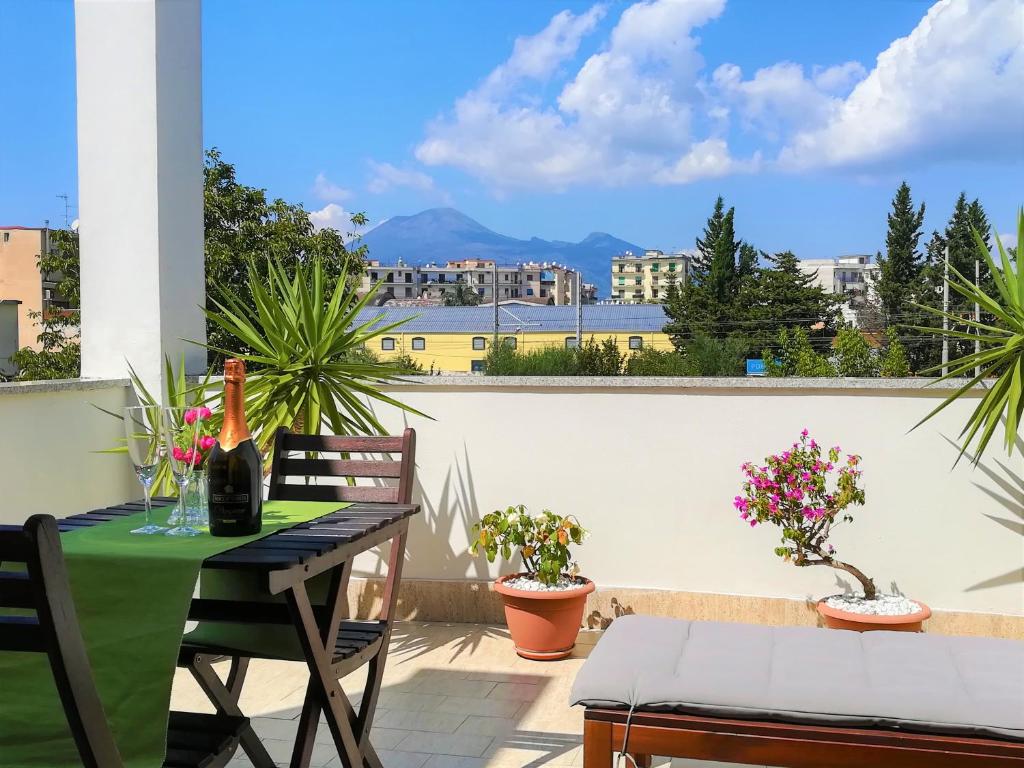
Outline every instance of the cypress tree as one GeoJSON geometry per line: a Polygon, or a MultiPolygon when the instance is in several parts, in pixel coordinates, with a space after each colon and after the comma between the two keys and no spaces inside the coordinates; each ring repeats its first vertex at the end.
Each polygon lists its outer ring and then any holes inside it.
{"type": "Polygon", "coordinates": [[[713,213],[706,222],[703,232],[703,238],[699,237],[696,240],[697,255],[694,257],[690,266],[689,282],[695,285],[702,285],[711,273],[715,250],[721,234],[724,220],[724,201],[722,196],[718,196],[715,204],[713,213]]]}
{"type": "Polygon", "coordinates": [[[909,311],[909,302],[915,299],[920,288],[919,284],[923,262],[918,247],[925,210],[923,202],[915,211],[909,186],[904,180],[899,187],[892,201],[892,209],[887,218],[888,226],[886,241],[886,254],[878,256],[879,274],[875,286],[887,324],[896,322],[909,311]]]}
{"type": "Polygon", "coordinates": [[[739,250],[740,244],[735,237],[734,220],[734,208],[730,208],[722,218],[720,231],[713,247],[708,283],[714,297],[720,302],[725,302],[734,292],[737,274],[736,267],[736,257],[739,250]]]}

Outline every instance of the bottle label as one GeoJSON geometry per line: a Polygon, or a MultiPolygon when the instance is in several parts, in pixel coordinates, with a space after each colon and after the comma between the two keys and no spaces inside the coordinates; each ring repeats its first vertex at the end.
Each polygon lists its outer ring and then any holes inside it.
{"type": "Polygon", "coordinates": [[[251,496],[247,493],[215,493],[211,495],[211,502],[218,504],[248,504],[251,496]]]}

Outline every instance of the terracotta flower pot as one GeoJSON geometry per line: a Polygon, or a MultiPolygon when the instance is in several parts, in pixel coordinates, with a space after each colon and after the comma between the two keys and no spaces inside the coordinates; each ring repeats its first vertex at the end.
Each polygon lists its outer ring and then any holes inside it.
{"type": "Polygon", "coordinates": [[[568,657],[572,652],[582,621],[587,595],[595,590],[595,584],[586,578],[576,590],[534,592],[507,587],[505,582],[525,574],[513,574],[501,577],[495,582],[494,590],[502,595],[507,623],[517,654],[530,660],[556,660],[568,657]]]}
{"type": "Polygon", "coordinates": [[[913,601],[922,607],[916,613],[892,616],[863,614],[854,613],[831,607],[822,599],[817,602],[817,609],[828,628],[858,631],[869,631],[876,630],[918,632],[922,631],[922,623],[931,616],[931,609],[919,600],[913,601]]]}

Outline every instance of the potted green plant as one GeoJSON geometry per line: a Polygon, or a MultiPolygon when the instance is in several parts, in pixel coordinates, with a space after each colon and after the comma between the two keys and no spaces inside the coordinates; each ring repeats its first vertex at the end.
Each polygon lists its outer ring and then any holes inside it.
{"type": "Polygon", "coordinates": [[[862,474],[860,457],[851,453],[844,458],[838,444],[825,451],[804,429],[789,449],[767,457],[761,466],[748,462],[741,467],[745,477],[741,494],[735,497],[734,504],[742,520],[752,527],[764,524],[774,525],[783,531],[781,545],[774,550],[776,555],[799,567],[826,566],[849,574],[862,586],[861,594],[835,595],[818,600],[817,609],[827,627],[861,631],[873,629],[920,631],[922,622],[932,614],[928,606],[903,596],[879,593],[872,579],[855,566],[839,559],[829,537],[836,526],[853,521],[849,507],[864,505],[865,493],[860,485],[862,474]]]}
{"type": "Polygon", "coordinates": [[[487,514],[473,527],[474,539],[469,549],[474,555],[483,550],[489,562],[494,562],[499,552],[507,562],[516,554],[521,555],[524,571],[497,578],[494,588],[503,598],[506,619],[516,651],[521,657],[534,660],[555,660],[568,657],[572,652],[582,621],[587,595],[595,590],[594,582],[579,576],[579,568],[572,558],[569,545],[580,545],[587,534],[574,516],[563,517],[548,510],[532,517],[522,504],[487,514]]]}

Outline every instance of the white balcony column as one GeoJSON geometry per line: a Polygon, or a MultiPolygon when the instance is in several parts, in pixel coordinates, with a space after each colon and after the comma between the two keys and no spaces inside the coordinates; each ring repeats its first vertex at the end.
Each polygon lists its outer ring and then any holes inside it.
{"type": "Polygon", "coordinates": [[[205,368],[206,351],[183,340],[205,341],[205,321],[199,308],[204,298],[200,0],[75,0],[77,113],[82,305],[82,377],[117,378],[126,376],[129,362],[153,393],[161,392],[162,361],[167,354],[175,365],[184,353],[188,372],[197,373],[205,368]]]}

